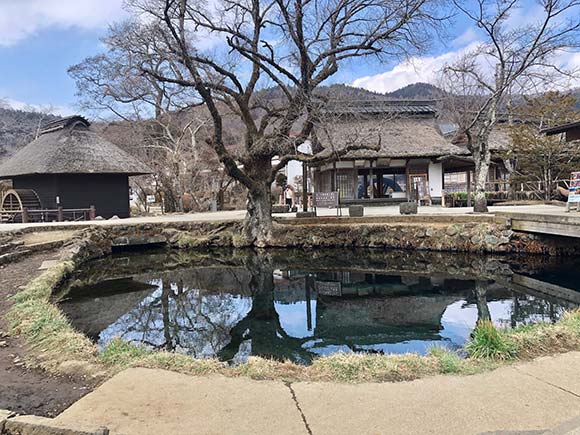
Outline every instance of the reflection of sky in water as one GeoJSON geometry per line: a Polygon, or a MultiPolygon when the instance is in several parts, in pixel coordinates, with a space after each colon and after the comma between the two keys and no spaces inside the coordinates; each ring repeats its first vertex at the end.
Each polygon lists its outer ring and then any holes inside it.
{"type": "Polygon", "coordinates": [[[301,301],[288,304],[275,303],[275,308],[280,318],[280,322],[281,326],[290,337],[301,338],[310,337],[314,335],[314,331],[316,327],[316,309],[317,303],[314,299],[311,303],[311,312],[312,330],[308,331],[307,314],[307,305],[306,301],[301,301]]]}
{"type": "MultiPolygon", "coordinates": [[[[441,346],[454,350],[460,349],[469,339],[478,317],[478,311],[473,290],[464,285],[443,290],[444,282],[410,279],[395,282],[393,276],[383,277],[383,282],[366,277],[359,283],[349,279],[345,288],[350,294],[318,294],[314,286],[306,288],[304,272],[294,274],[278,272],[275,278],[275,301],[260,294],[262,308],[273,307],[276,316],[269,318],[270,314],[253,317],[249,316],[257,296],[241,295],[237,291],[199,290],[197,281],[191,281],[181,289],[174,283],[164,292],[161,278],[149,282],[158,287],[99,333],[98,345],[102,348],[115,337],[155,348],[167,348],[199,357],[213,357],[224,351],[235,364],[244,361],[252,354],[293,359],[300,362],[307,362],[312,357],[341,352],[363,351],[383,353],[414,353],[425,354],[432,346],[441,346]],[[308,328],[306,293],[310,295],[310,328],[308,328]],[[407,303],[414,307],[418,312],[409,311],[407,303]],[[384,292],[367,296],[375,290],[384,292]]],[[[495,284],[489,292],[487,306],[493,322],[500,327],[551,319],[547,309],[554,309],[556,318],[563,308],[525,294],[515,294],[495,284]]],[[[327,280],[326,291],[334,290],[335,281],[327,280]]],[[[314,281],[315,273],[306,275],[314,281]]]]}

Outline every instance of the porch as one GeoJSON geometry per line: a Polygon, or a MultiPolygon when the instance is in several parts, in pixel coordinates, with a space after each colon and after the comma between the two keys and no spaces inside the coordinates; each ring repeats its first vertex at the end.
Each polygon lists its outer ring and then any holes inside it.
{"type": "Polygon", "coordinates": [[[430,159],[383,159],[379,158],[370,160],[345,160],[326,164],[313,169],[314,189],[319,192],[339,191],[341,203],[346,204],[383,205],[394,204],[411,200],[427,200],[431,202],[440,203],[443,184],[443,165],[430,159]]]}

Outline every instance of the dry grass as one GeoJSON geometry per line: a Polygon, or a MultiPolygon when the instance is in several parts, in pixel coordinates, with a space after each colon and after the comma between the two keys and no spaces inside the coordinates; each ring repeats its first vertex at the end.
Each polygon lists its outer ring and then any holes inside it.
{"type": "Polygon", "coordinates": [[[47,271],[37,278],[30,282],[26,288],[12,297],[14,304],[7,314],[12,334],[23,336],[31,350],[31,357],[26,362],[32,365],[38,366],[49,371],[58,371],[59,365],[67,361],[76,360],[83,360],[89,362],[94,362],[97,355],[97,348],[88,338],[74,330],[65,316],[57,307],[49,302],[52,290],[60,285],[65,277],[73,270],[74,264],[70,262],[63,262],[47,271]]]}
{"type": "Polygon", "coordinates": [[[499,331],[490,323],[480,324],[466,348],[470,355],[467,359],[460,358],[457,354],[441,348],[432,348],[426,357],[413,354],[398,355],[348,354],[341,353],[315,359],[310,366],[302,366],[289,361],[282,362],[252,356],[246,363],[233,367],[214,359],[198,360],[182,354],[153,351],[115,339],[99,354],[95,345],[86,337],[74,329],[59,309],[49,301],[51,294],[74,268],[73,262],[64,262],[45,272],[12,298],[15,303],[7,315],[11,326],[12,334],[23,336],[30,348],[30,356],[26,363],[54,372],[62,372],[73,367],[84,366],[85,371],[110,375],[128,367],[160,368],[193,375],[221,374],[227,376],[244,376],[259,380],[314,381],[345,382],[349,383],[406,381],[439,374],[472,374],[491,369],[515,360],[523,360],[540,356],[580,349],[580,311],[569,312],[557,324],[539,324],[517,328],[511,331],[499,331]]]}

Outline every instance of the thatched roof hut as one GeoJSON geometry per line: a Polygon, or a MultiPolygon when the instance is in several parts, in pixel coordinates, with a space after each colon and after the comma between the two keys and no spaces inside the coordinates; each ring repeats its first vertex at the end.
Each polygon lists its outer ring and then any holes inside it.
{"type": "Polygon", "coordinates": [[[80,116],[72,116],[44,125],[37,138],[0,165],[0,179],[12,179],[13,188],[17,191],[33,192],[38,199],[37,206],[43,209],[87,209],[94,205],[97,215],[107,218],[115,215],[122,217],[129,217],[129,176],[146,174],[152,172],[148,167],[120,148],[104,139],[91,130],[89,121],[80,116]]]}
{"type": "Polygon", "coordinates": [[[150,169],[120,148],[104,139],[91,130],[89,121],[80,116],[72,116],[43,125],[39,137],[23,148],[0,166],[0,179],[33,174],[115,174],[138,175],[150,173],[150,169]]]}

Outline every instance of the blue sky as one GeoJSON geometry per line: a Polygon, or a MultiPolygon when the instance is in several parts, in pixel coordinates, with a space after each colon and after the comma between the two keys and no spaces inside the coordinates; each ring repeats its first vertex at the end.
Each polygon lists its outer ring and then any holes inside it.
{"type": "MultiPolygon", "coordinates": [[[[27,105],[48,107],[52,106],[56,112],[67,114],[75,111],[76,100],[74,83],[67,73],[68,67],[104,50],[99,39],[106,33],[108,24],[125,16],[122,7],[123,0],[0,0],[0,97],[16,108],[22,108],[27,105]]],[[[387,92],[417,81],[435,82],[437,71],[446,63],[477,41],[478,33],[466,20],[456,19],[449,29],[449,38],[445,41],[436,41],[430,52],[409,62],[399,62],[379,63],[375,61],[358,61],[343,68],[332,81],[351,84],[380,92],[387,92]]],[[[513,20],[520,22],[527,20],[534,12],[527,8],[517,13],[513,20]]],[[[566,62],[580,67],[580,53],[567,55],[566,62]]]]}

